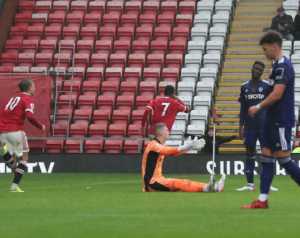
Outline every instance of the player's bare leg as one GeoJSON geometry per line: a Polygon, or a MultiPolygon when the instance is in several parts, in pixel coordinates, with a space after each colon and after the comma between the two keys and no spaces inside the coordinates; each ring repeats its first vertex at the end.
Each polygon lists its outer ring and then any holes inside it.
{"type": "Polygon", "coordinates": [[[15,170],[13,181],[11,185],[10,190],[12,192],[24,192],[19,186],[19,185],[21,181],[23,176],[27,170],[28,152],[24,153],[22,157],[21,156],[17,166],[15,170]]]}
{"type": "Polygon", "coordinates": [[[3,159],[5,163],[8,167],[14,171],[16,168],[16,160],[14,156],[12,156],[8,150],[8,148],[7,144],[3,143],[0,142],[0,155],[3,159]]]}

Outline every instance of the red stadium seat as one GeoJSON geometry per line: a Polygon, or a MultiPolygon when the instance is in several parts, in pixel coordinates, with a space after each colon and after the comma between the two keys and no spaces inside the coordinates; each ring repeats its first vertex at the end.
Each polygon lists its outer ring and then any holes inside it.
{"type": "Polygon", "coordinates": [[[16,23],[29,23],[32,18],[32,11],[23,11],[20,13],[16,13],[15,18],[16,19],[14,19],[16,23]]]}
{"type": "Polygon", "coordinates": [[[155,25],[156,23],[157,16],[157,12],[153,11],[146,11],[146,12],[144,11],[141,15],[140,13],[139,20],[140,24],[151,24],[155,25]]]}
{"type": "Polygon", "coordinates": [[[142,37],[150,39],[152,37],[153,33],[153,27],[152,23],[150,24],[143,24],[136,28],[136,37],[139,38],[144,38],[142,37]]]}
{"type": "Polygon", "coordinates": [[[88,108],[78,109],[74,110],[73,119],[75,121],[79,120],[83,120],[90,121],[92,117],[92,113],[93,111],[91,106],[90,108],[88,108]]]}
{"type": "Polygon", "coordinates": [[[126,122],[130,121],[131,114],[131,110],[129,109],[116,109],[113,111],[112,120],[112,121],[117,122],[117,121],[119,122],[121,121],[126,122]]]}
{"type": "Polygon", "coordinates": [[[53,4],[53,9],[56,10],[69,10],[70,6],[70,2],[72,1],[66,0],[63,0],[59,1],[54,1],[53,4]]]}
{"type": "Polygon", "coordinates": [[[94,110],[93,119],[95,122],[98,121],[110,121],[112,116],[112,108],[106,107],[101,107],[98,109],[94,110]]]}
{"type": "Polygon", "coordinates": [[[87,80],[102,80],[104,75],[104,69],[100,67],[88,67],[87,70],[86,74],[87,80]]]}
{"type": "Polygon", "coordinates": [[[147,66],[149,67],[153,66],[151,67],[156,67],[156,66],[158,67],[162,65],[164,65],[165,60],[165,56],[164,53],[151,53],[147,55],[147,66]]]}
{"type": "Polygon", "coordinates": [[[79,139],[75,139],[69,138],[67,140],[66,138],[64,150],[67,153],[81,153],[82,147],[83,147],[82,143],[79,139]]]}
{"type": "Polygon", "coordinates": [[[48,18],[48,23],[59,23],[64,24],[66,15],[65,11],[56,11],[49,13],[48,18]]]}
{"type": "Polygon", "coordinates": [[[120,81],[121,80],[113,80],[109,81],[103,81],[102,83],[101,92],[117,92],[119,91],[120,81]]]}
{"type": "Polygon", "coordinates": [[[121,122],[116,122],[118,123],[113,123],[109,125],[108,132],[108,136],[126,136],[127,132],[127,123],[121,122]]]}
{"type": "MultiPolygon", "coordinates": [[[[77,50],[80,51],[84,51],[89,52],[93,51],[94,47],[94,40],[78,40],[76,46],[77,46],[77,50]]],[[[82,31],[81,32],[82,34],[82,31]]]]}
{"type": "Polygon", "coordinates": [[[76,122],[70,125],[70,136],[77,137],[82,137],[87,135],[88,129],[88,122],[86,121],[80,121],[76,122]]]}
{"type": "Polygon", "coordinates": [[[130,80],[137,79],[134,81],[139,81],[141,79],[142,75],[142,67],[127,67],[126,69],[125,67],[124,74],[124,78],[125,80],[129,80],[130,78],[130,80]]]}
{"type": "Polygon", "coordinates": [[[138,1],[132,0],[134,1],[129,1],[125,2],[125,11],[128,12],[135,12],[140,13],[142,9],[142,1],[138,1]]]}
{"type": "Polygon", "coordinates": [[[124,12],[123,11],[124,5],[124,1],[120,1],[116,0],[117,1],[108,1],[107,4],[106,8],[107,12],[118,13],[124,12]]]}
{"type": "Polygon", "coordinates": [[[63,35],[64,39],[75,39],[79,37],[80,27],[79,25],[75,25],[71,24],[73,25],[68,25],[63,27],[63,35]]]}
{"type": "Polygon", "coordinates": [[[66,91],[75,92],[79,93],[81,90],[81,81],[79,80],[65,80],[63,86],[63,90],[66,91]]]}
{"type": "Polygon", "coordinates": [[[183,54],[186,51],[187,47],[187,42],[186,38],[182,37],[178,37],[170,41],[169,47],[169,51],[171,51],[173,53],[179,53],[183,54]]]}
{"type": "Polygon", "coordinates": [[[146,67],[145,69],[144,67],[143,78],[145,79],[149,78],[160,79],[161,75],[161,71],[160,67],[146,67]]]}
{"type": "Polygon", "coordinates": [[[171,68],[164,68],[162,69],[162,73],[161,77],[166,81],[172,81],[176,82],[179,78],[180,73],[180,69],[179,68],[175,68],[173,67],[171,68]]]}
{"type": "Polygon", "coordinates": [[[52,124],[52,135],[55,136],[66,136],[68,132],[69,128],[69,121],[67,120],[63,120],[59,121],[55,121],[57,122],[54,124],[52,124]]]}
{"type": "Polygon", "coordinates": [[[128,136],[144,136],[144,128],[143,130],[140,122],[138,123],[134,123],[129,125],[128,128],[128,136]]]}
{"type": "Polygon", "coordinates": [[[18,57],[18,53],[16,52],[4,52],[2,53],[1,54],[1,61],[2,65],[4,63],[11,63],[15,64],[17,61],[18,57]]]}
{"type": "Polygon", "coordinates": [[[37,53],[35,57],[36,61],[36,64],[40,66],[46,66],[48,67],[53,64],[53,53],[49,53],[51,52],[47,53],[37,53]]]}
{"type": "Polygon", "coordinates": [[[128,66],[135,67],[144,67],[146,59],[146,54],[144,53],[132,53],[134,54],[130,54],[129,57],[128,62],[128,66]]]}
{"type": "Polygon", "coordinates": [[[166,66],[171,68],[175,66],[176,67],[177,67],[181,68],[183,63],[183,55],[178,53],[171,53],[166,55],[166,66]]]}
{"type": "MultiPolygon", "coordinates": [[[[190,27],[189,25],[185,25],[181,24],[182,25],[179,25],[173,28],[173,37],[188,37],[190,33],[190,27]]],[[[183,42],[185,42],[184,40],[183,42]]]]}
{"type": "Polygon", "coordinates": [[[132,92],[136,94],[137,92],[138,86],[138,82],[136,81],[122,81],[121,84],[120,91],[121,93],[128,92],[132,92]]]}
{"type": "Polygon", "coordinates": [[[51,153],[62,153],[64,145],[64,139],[62,138],[58,138],[56,139],[48,139],[46,142],[46,152],[51,153]]]}
{"type": "Polygon", "coordinates": [[[74,11],[67,13],[66,18],[66,20],[67,24],[71,24],[75,23],[76,24],[80,24],[82,21],[83,23],[84,13],[80,11],[74,11]]]}
{"type": "Polygon", "coordinates": [[[104,152],[110,154],[108,153],[114,154],[118,154],[122,152],[123,146],[123,140],[121,139],[106,139],[105,141],[104,148],[104,152]]]}
{"type": "Polygon", "coordinates": [[[113,48],[113,40],[111,39],[100,39],[102,40],[97,40],[95,43],[95,49],[98,53],[111,52],[113,48]]]}
{"type": "Polygon", "coordinates": [[[88,53],[76,53],[72,56],[74,56],[75,65],[78,66],[82,66],[87,67],[85,66],[89,65],[90,59],[90,54],[88,53]]]}
{"type": "Polygon", "coordinates": [[[86,24],[93,23],[98,25],[99,24],[100,24],[102,17],[102,16],[101,12],[97,11],[91,11],[93,12],[89,12],[88,14],[85,14],[84,19],[84,23],[86,24]]]}
{"type": "MultiPolygon", "coordinates": [[[[193,15],[191,14],[179,14],[177,15],[176,16],[176,24],[177,26],[181,25],[185,25],[189,27],[191,27],[193,22],[193,15]]],[[[174,33],[174,30],[173,31],[174,33]]]]}
{"type": "Polygon", "coordinates": [[[104,14],[103,17],[103,22],[104,24],[111,23],[118,25],[120,20],[120,16],[121,16],[120,12],[108,12],[104,14]]]}
{"type": "Polygon", "coordinates": [[[166,23],[167,24],[172,24],[175,20],[175,12],[167,11],[165,12],[163,12],[157,16],[157,20],[158,24],[166,23]]]}
{"type": "Polygon", "coordinates": [[[107,68],[106,71],[106,77],[120,77],[122,76],[122,71],[120,68],[123,67],[121,68],[125,67],[125,66],[127,62],[127,53],[123,52],[121,53],[112,53],[110,56],[110,61],[109,65],[113,68],[107,68]],[[114,73],[114,75],[112,75],[112,73],[109,74],[111,76],[108,76],[109,71],[114,73]],[[116,68],[116,67],[119,67],[118,71],[116,68]],[[116,75],[117,74],[119,75],[116,75]]]}
{"type": "Polygon", "coordinates": [[[11,49],[17,49],[22,48],[23,43],[23,39],[22,38],[18,39],[12,38],[14,39],[8,39],[5,44],[5,48],[6,50],[11,49]]]}
{"type": "Polygon", "coordinates": [[[90,1],[88,6],[88,10],[91,11],[95,11],[103,13],[105,11],[106,7],[106,1],[102,1],[94,0],[95,1],[90,1]]]}
{"type": "Polygon", "coordinates": [[[117,98],[116,106],[119,107],[125,106],[130,107],[132,108],[135,102],[135,98],[134,94],[132,95],[119,95],[117,98]]]}
{"type": "Polygon", "coordinates": [[[24,39],[22,43],[21,49],[22,47],[23,51],[25,49],[31,49],[35,50],[38,49],[39,45],[39,40],[37,39],[24,39]]]}
{"type": "Polygon", "coordinates": [[[182,14],[191,14],[191,15],[195,12],[196,6],[196,2],[194,1],[183,1],[179,2],[179,12],[182,14]]]}
{"type": "Polygon", "coordinates": [[[52,0],[48,0],[50,1],[36,1],[35,3],[34,10],[37,12],[49,12],[51,10],[52,6],[52,0]]]}
{"type": "Polygon", "coordinates": [[[100,86],[101,82],[100,80],[86,80],[88,81],[83,81],[82,86],[82,91],[85,92],[97,92],[97,94],[100,90],[100,86]]]}
{"type": "Polygon", "coordinates": [[[97,154],[102,152],[103,150],[104,144],[104,140],[99,138],[87,138],[86,140],[85,138],[84,150],[85,148],[85,153],[93,154],[97,154]]]}
{"type": "Polygon", "coordinates": [[[33,10],[34,8],[34,2],[30,1],[21,1],[21,3],[20,1],[18,5],[19,9],[19,10],[23,11],[28,10],[33,10]]]}
{"type": "Polygon", "coordinates": [[[170,39],[172,32],[172,28],[171,24],[161,24],[157,26],[156,26],[154,30],[154,36],[157,37],[167,37],[165,38],[170,39]]]}
{"type": "Polygon", "coordinates": [[[124,153],[127,154],[136,154],[140,153],[143,147],[142,144],[142,142],[138,140],[134,139],[126,139],[124,142],[124,153]]]}
{"type": "Polygon", "coordinates": [[[56,114],[56,119],[59,120],[70,120],[72,119],[73,111],[73,107],[68,107],[70,108],[58,108],[56,114]]]}
{"type": "Polygon", "coordinates": [[[59,95],[58,100],[58,105],[63,105],[67,106],[71,105],[76,106],[77,104],[78,95],[77,93],[74,93],[70,94],[65,94],[59,95]]]}
{"type": "Polygon", "coordinates": [[[108,122],[106,121],[98,121],[94,123],[89,126],[89,136],[98,137],[102,136],[106,136],[107,135],[108,127],[108,122]]]}
{"type": "Polygon", "coordinates": [[[80,1],[72,1],[71,4],[71,10],[74,11],[83,11],[83,12],[87,11],[88,1],[78,0],[80,1]]]}
{"type": "MultiPolygon", "coordinates": [[[[106,70],[105,75],[106,79],[109,78],[121,78],[123,74],[123,68],[121,67],[107,67],[106,70]]],[[[118,62],[118,60],[121,60],[120,63],[123,59],[123,56],[120,56],[120,59],[119,58],[115,59],[117,58],[113,59],[117,61],[112,61],[114,62],[118,62]]]]}
{"type": "Polygon", "coordinates": [[[102,106],[110,106],[114,107],[116,99],[116,96],[114,95],[100,95],[99,97],[98,95],[97,104],[98,108],[102,106]]]}
{"type": "Polygon", "coordinates": [[[140,122],[142,121],[145,109],[143,106],[143,109],[137,109],[132,111],[132,121],[134,124],[138,123],[142,123],[140,122]]]}
{"type": "Polygon", "coordinates": [[[92,40],[96,39],[96,38],[98,34],[98,26],[96,25],[94,26],[85,26],[81,27],[80,36],[83,39],[92,39],[92,40]]]}
{"type": "Polygon", "coordinates": [[[139,14],[139,12],[137,11],[131,11],[129,12],[128,12],[124,14],[122,14],[121,19],[121,24],[125,24],[129,23],[135,25],[137,25],[139,14]]]}
{"type": "Polygon", "coordinates": [[[155,95],[157,92],[157,82],[153,81],[141,81],[140,84],[140,93],[148,92],[152,92],[155,95]]]}
{"type": "Polygon", "coordinates": [[[89,106],[87,107],[95,106],[96,104],[96,96],[97,94],[93,92],[90,92],[83,94],[78,97],[78,106],[80,107],[89,106]]]}
{"type": "Polygon", "coordinates": [[[148,12],[159,12],[160,8],[160,1],[156,1],[148,0],[149,1],[144,1],[143,7],[144,13],[145,11],[148,12]]]}
{"type": "Polygon", "coordinates": [[[118,29],[117,36],[120,37],[127,37],[131,38],[134,37],[135,31],[135,25],[131,24],[126,23],[128,24],[121,26],[118,27],[118,29]]]}
{"type": "Polygon", "coordinates": [[[109,53],[95,53],[91,55],[91,63],[93,67],[106,67],[108,65],[109,57],[109,53]]]}
{"type": "Polygon", "coordinates": [[[130,50],[131,46],[131,39],[129,38],[121,38],[121,39],[114,41],[114,49],[115,51],[119,50],[120,52],[120,50],[126,52],[129,50],[130,50]]]}
{"type": "Polygon", "coordinates": [[[135,53],[145,53],[149,52],[150,46],[150,40],[149,38],[141,37],[137,39],[132,42],[132,51],[135,53]]]}
{"type": "Polygon", "coordinates": [[[107,24],[100,27],[99,34],[102,37],[110,37],[114,39],[115,37],[116,39],[117,27],[117,23],[113,23],[115,24],[107,24]]]}
{"type": "Polygon", "coordinates": [[[44,41],[47,42],[51,39],[48,39],[48,37],[54,37],[59,38],[61,36],[62,32],[62,24],[58,23],[54,23],[52,24],[51,24],[47,26],[45,26],[44,34],[47,35],[47,39],[42,40],[44,41]]]}
{"type": "Polygon", "coordinates": [[[18,56],[18,64],[24,64],[33,65],[35,60],[35,53],[31,52],[27,52],[29,53],[19,53],[18,56]]]}
{"type": "Polygon", "coordinates": [[[164,37],[160,37],[156,39],[151,41],[150,46],[151,44],[151,50],[156,51],[165,52],[168,48],[168,38],[164,37]]]}

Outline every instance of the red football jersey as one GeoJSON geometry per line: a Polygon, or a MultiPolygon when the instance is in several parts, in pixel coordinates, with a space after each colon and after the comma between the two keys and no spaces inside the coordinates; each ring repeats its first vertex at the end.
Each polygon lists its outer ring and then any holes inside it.
{"type": "Polygon", "coordinates": [[[165,123],[169,130],[171,130],[175,120],[178,112],[183,112],[187,111],[187,107],[186,106],[183,102],[178,99],[177,99],[170,97],[161,97],[150,101],[150,102],[147,106],[152,112],[152,125],[154,125],[158,123],[165,123]]]}
{"type": "Polygon", "coordinates": [[[34,105],[33,101],[32,96],[26,93],[17,93],[17,94],[10,98],[9,100],[4,107],[5,108],[1,108],[0,117],[0,132],[11,132],[15,131],[24,130],[24,124],[26,117],[26,115],[30,115],[27,113],[33,114],[34,109],[34,105]]]}

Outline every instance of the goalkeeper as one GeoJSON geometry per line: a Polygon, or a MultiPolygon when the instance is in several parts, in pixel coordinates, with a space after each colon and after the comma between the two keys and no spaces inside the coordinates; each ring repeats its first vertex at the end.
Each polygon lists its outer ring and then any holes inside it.
{"type": "Polygon", "coordinates": [[[165,178],[162,173],[162,169],[165,156],[177,156],[185,153],[191,150],[201,150],[205,145],[205,140],[195,137],[195,139],[186,141],[183,146],[177,147],[173,147],[165,146],[164,144],[169,136],[169,131],[165,124],[161,123],[155,124],[155,138],[149,142],[144,152],[142,162],[143,191],[147,192],[164,191],[174,192],[178,191],[185,192],[222,192],[224,188],[225,176],[223,176],[220,180],[216,182],[204,183],[193,181],[185,179],[165,178]]]}

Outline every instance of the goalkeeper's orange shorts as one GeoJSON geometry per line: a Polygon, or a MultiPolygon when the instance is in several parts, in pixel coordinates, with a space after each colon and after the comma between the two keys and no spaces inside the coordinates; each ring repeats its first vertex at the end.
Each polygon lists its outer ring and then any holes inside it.
{"type": "Polygon", "coordinates": [[[177,191],[182,192],[203,192],[203,189],[208,186],[206,185],[208,184],[185,179],[167,178],[161,177],[163,178],[155,178],[155,181],[149,184],[147,187],[150,192],[160,191],[164,191],[177,192],[177,191]]]}

